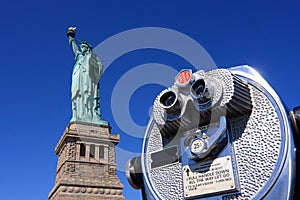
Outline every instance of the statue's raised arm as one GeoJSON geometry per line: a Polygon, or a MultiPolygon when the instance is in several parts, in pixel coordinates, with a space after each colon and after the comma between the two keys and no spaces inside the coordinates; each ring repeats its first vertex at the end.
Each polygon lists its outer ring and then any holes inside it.
{"type": "Polygon", "coordinates": [[[69,38],[69,42],[76,56],[72,76],[72,109],[73,115],[71,121],[77,121],[107,125],[107,122],[103,121],[100,116],[99,89],[99,83],[103,70],[103,66],[95,53],[93,52],[92,47],[88,42],[81,42],[79,49],[75,41],[75,32],[76,28],[70,27],[67,33],[67,37],[69,38]]]}
{"type": "Polygon", "coordinates": [[[78,53],[79,49],[76,43],[74,37],[75,39],[75,33],[76,27],[69,27],[68,30],[67,35],[69,39],[69,43],[72,47],[73,51],[75,54],[76,55],[78,53]]]}

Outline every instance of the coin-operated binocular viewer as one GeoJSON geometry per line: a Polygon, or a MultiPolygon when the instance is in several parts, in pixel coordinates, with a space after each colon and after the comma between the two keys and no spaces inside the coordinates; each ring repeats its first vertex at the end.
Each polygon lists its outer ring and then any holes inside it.
{"type": "Polygon", "coordinates": [[[133,158],[127,162],[127,177],[130,184],[137,189],[142,189],[143,199],[167,200],[184,199],[216,199],[220,200],[243,199],[293,199],[296,182],[296,140],[300,116],[297,108],[289,117],[279,97],[266,81],[252,68],[248,66],[240,66],[235,68],[225,69],[218,69],[207,72],[201,70],[194,73],[189,70],[183,70],[176,76],[174,85],[159,94],[154,103],[152,117],[149,121],[144,138],[143,151],[140,157],[133,158]]]}

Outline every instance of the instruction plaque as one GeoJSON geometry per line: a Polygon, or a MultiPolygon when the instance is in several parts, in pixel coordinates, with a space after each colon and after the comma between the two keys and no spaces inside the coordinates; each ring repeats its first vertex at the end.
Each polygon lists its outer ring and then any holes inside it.
{"type": "Polygon", "coordinates": [[[187,198],[198,196],[206,196],[210,194],[214,194],[221,193],[227,191],[231,191],[236,189],[236,186],[233,173],[233,169],[230,155],[223,157],[217,158],[213,160],[202,162],[192,165],[187,165],[183,166],[183,183],[184,197],[187,198]]]}

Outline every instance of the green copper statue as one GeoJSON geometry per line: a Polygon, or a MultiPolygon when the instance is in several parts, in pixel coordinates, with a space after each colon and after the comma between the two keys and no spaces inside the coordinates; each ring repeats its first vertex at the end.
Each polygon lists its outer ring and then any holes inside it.
{"type": "Polygon", "coordinates": [[[73,69],[72,78],[72,111],[73,115],[71,121],[78,122],[78,121],[104,125],[108,125],[108,123],[102,120],[100,115],[99,90],[99,81],[102,75],[103,71],[103,66],[95,53],[94,53],[90,44],[86,42],[82,42],[79,49],[74,39],[75,33],[76,28],[70,27],[68,30],[67,35],[69,39],[69,43],[72,47],[75,54],[75,64],[73,69]]]}

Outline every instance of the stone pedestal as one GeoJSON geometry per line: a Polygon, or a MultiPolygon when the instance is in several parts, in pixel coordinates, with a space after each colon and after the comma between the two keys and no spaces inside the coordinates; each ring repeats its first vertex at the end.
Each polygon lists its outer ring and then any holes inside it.
{"type": "Polygon", "coordinates": [[[110,133],[110,127],[93,124],[78,122],[71,122],[64,132],[55,149],[55,152],[58,156],[58,162],[56,172],[56,177],[55,184],[48,197],[49,200],[100,200],[125,200],[122,194],[123,186],[116,174],[116,162],[115,147],[118,143],[120,139],[120,135],[114,135],[110,133]]]}

